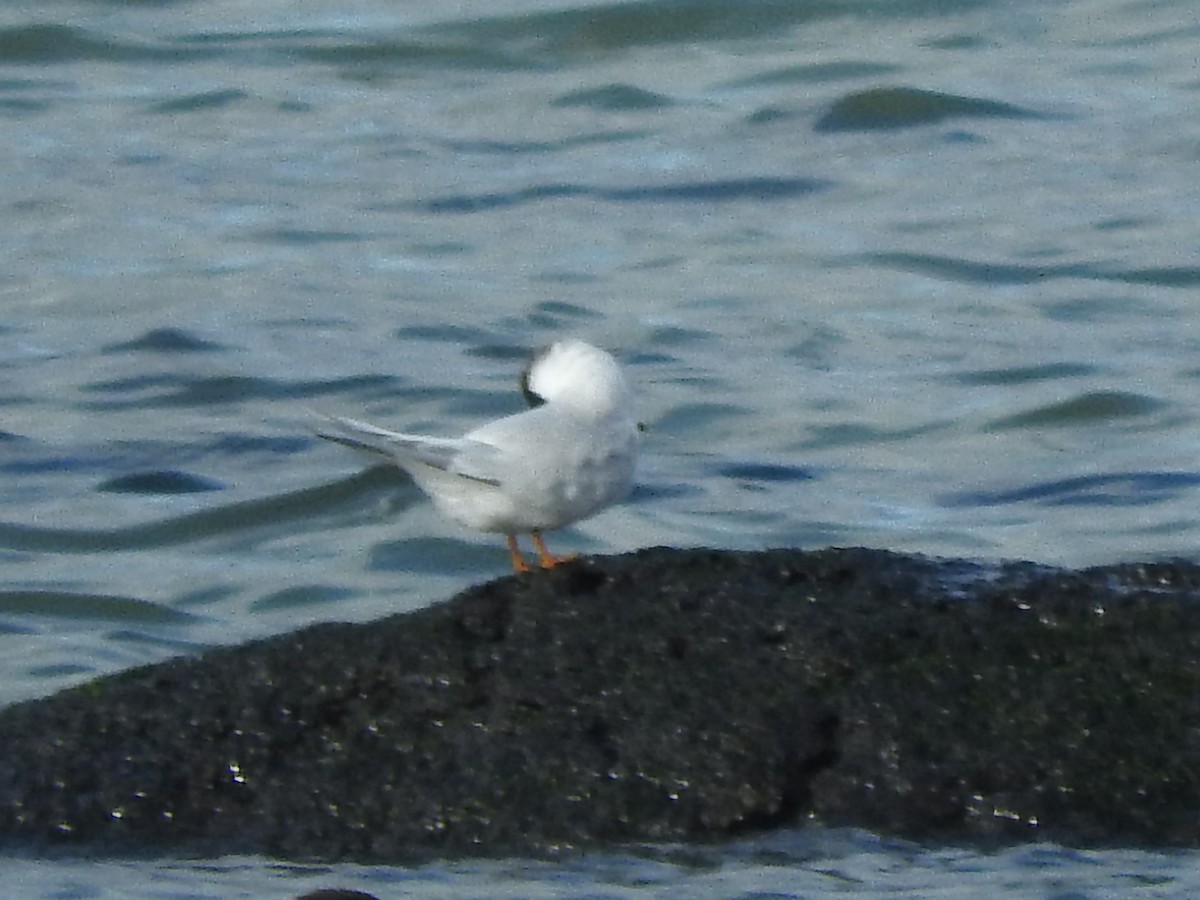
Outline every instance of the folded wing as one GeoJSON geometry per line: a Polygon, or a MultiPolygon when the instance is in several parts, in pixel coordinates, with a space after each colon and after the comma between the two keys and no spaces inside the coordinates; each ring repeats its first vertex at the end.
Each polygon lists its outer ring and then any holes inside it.
{"type": "Polygon", "coordinates": [[[499,484],[497,473],[501,451],[490,443],[464,438],[444,438],[395,432],[358,420],[344,417],[321,415],[325,427],[317,430],[317,436],[405,467],[411,464],[420,464],[476,481],[494,485],[499,484]]]}

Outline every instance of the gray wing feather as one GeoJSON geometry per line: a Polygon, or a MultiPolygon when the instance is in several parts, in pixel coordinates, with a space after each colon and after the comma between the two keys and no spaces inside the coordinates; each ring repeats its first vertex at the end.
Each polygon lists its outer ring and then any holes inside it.
{"type": "Polygon", "coordinates": [[[322,415],[322,419],[331,427],[316,431],[318,437],[403,465],[406,461],[419,463],[467,478],[495,485],[500,483],[495,476],[496,462],[501,454],[497,448],[485,442],[461,438],[455,439],[393,432],[361,421],[343,417],[322,415]]]}

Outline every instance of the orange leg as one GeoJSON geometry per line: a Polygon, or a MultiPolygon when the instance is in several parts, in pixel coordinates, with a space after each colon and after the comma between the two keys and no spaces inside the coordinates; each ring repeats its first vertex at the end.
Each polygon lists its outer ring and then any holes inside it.
{"type": "Polygon", "coordinates": [[[552,568],[562,563],[571,561],[576,558],[573,556],[557,557],[552,554],[547,547],[539,531],[532,531],[531,536],[535,548],[539,556],[540,565],[544,568],[552,568]]]}
{"type": "Polygon", "coordinates": [[[517,542],[515,535],[509,534],[506,538],[511,557],[512,564],[515,571],[519,573],[530,572],[531,568],[524,558],[517,542]]]}

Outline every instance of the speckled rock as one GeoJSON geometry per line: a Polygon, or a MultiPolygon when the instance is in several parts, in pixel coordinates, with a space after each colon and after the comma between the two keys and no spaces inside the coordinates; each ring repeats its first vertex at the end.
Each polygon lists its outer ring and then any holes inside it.
{"type": "Polygon", "coordinates": [[[1113,566],[1073,573],[1016,563],[991,568],[867,550],[732,552],[655,549],[487,583],[434,607],[364,625],[323,624],[278,637],[121,673],[51,697],[0,709],[0,840],[7,846],[76,846],[113,853],[265,853],[294,859],[407,860],[429,855],[536,853],[606,842],[714,839],[815,818],[919,838],[1200,845],[1200,568],[1188,563],[1113,566]]]}

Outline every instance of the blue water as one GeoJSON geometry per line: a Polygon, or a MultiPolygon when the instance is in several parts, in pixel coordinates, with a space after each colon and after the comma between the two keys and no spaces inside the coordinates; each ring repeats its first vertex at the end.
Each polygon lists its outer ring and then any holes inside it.
{"type": "MultiPolygon", "coordinates": [[[[501,0],[486,7],[462,3],[21,2],[0,7],[0,303],[0,567],[0,703],[40,696],[110,671],[327,620],[362,620],[431,603],[507,570],[502,544],[440,519],[408,482],[313,440],[305,423],[312,408],[448,435],[522,406],[515,379],[529,349],[570,333],[617,351],[637,384],[647,431],[639,487],[630,502],[550,538],[558,551],[616,552],[654,544],[743,548],[861,544],[940,555],[1078,565],[1169,555],[1193,557],[1199,543],[1197,437],[1200,151],[1193,5],[1176,1],[1003,3],[966,0],[579,3],[501,0]]],[[[811,829],[768,851],[712,848],[671,857],[616,853],[557,864],[523,861],[321,871],[250,859],[197,863],[9,860],[26,897],[282,897],[334,882],[389,896],[832,896],[1010,894],[1043,897],[1184,896],[1200,870],[1194,855],[1025,847],[990,856],[811,829]]]]}
{"type": "Polygon", "coordinates": [[[989,854],[955,848],[924,848],[898,841],[882,841],[867,833],[815,830],[802,835],[787,831],[771,838],[722,848],[662,848],[653,853],[593,854],[556,862],[511,859],[440,863],[411,868],[368,866],[308,866],[239,857],[201,862],[58,861],[52,864],[5,859],[6,889],[14,895],[111,900],[128,897],[215,900],[238,898],[287,900],[320,888],[353,889],[381,898],[587,898],[591,900],[657,900],[687,896],[705,900],[787,900],[818,897],[901,898],[1013,897],[1019,900],[1101,900],[1191,897],[1200,886],[1200,872],[1193,854],[1111,850],[1101,853],[1034,844],[989,854]]]}

